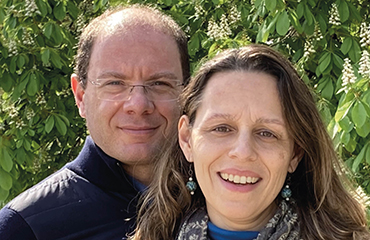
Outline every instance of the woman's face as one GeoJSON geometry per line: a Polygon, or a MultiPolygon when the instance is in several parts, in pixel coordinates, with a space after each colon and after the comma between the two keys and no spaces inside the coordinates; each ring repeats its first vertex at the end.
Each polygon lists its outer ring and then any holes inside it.
{"type": "Polygon", "coordinates": [[[180,145],[188,161],[194,163],[195,173],[200,187],[206,199],[207,210],[211,221],[218,227],[231,230],[260,230],[274,214],[276,210],[275,199],[282,188],[288,172],[294,172],[300,159],[294,152],[294,142],[287,129],[287,124],[284,119],[275,78],[264,73],[239,71],[218,72],[211,77],[203,93],[203,99],[197,112],[194,124],[190,128],[187,116],[182,116],[179,123],[179,137],[180,145]]]}

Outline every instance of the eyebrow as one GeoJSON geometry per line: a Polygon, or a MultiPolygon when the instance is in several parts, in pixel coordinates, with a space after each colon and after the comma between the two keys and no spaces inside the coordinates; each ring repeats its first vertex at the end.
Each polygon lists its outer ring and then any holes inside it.
{"type": "MultiPolygon", "coordinates": [[[[285,123],[278,119],[274,118],[257,118],[256,123],[274,124],[280,125],[284,127],[285,127],[285,123]]],[[[207,118],[206,119],[205,121],[210,121],[214,119],[220,119],[220,118],[228,120],[234,120],[236,117],[230,114],[216,113],[214,114],[213,114],[207,118]]]]}
{"type": "Polygon", "coordinates": [[[284,127],[285,127],[285,123],[278,119],[274,118],[260,118],[255,121],[258,123],[275,124],[280,125],[284,127]]]}
{"type": "MultiPolygon", "coordinates": [[[[149,80],[153,80],[163,78],[165,78],[173,80],[180,80],[174,73],[170,72],[160,72],[149,76],[148,79],[149,80]]],[[[113,71],[106,71],[99,75],[98,79],[100,79],[112,77],[124,80],[129,78],[124,74],[113,71]]]]}

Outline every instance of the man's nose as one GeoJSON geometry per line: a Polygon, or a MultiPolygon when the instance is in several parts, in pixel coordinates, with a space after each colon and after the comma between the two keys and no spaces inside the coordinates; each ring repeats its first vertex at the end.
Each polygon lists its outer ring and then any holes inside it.
{"type": "Polygon", "coordinates": [[[139,114],[149,114],[153,112],[155,107],[153,101],[148,98],[148,94],[147,91],[143,85],[134,85],[129,91],[127,98],[124,102],[123,104],[123,108],[127,113],[134,114],[132,113],[139,114]]]}

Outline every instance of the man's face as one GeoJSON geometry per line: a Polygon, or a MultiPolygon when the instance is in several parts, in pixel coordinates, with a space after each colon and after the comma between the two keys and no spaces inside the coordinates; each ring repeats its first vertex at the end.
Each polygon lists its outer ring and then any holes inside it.
{"type": "Polygon", "coordinates": [[[135,169],[139,170],[140,166],[150,166],[153,157],[158,151],[166,138],[174,133],[180,112],[177,100],[160,102],[149,100],[143,88],[139,87],[133,88],[129,98],[124,100],[109,101],[105,99],[98,99],[100,87],[89,82],[98,79],[124,80],[134,85],[141,85],[157,79],[166,78],[176,79],[182,84],[182,71],[179,51],[174,40],[162,33],[146,29],[135,28],[123,33],[118,33],[102,38],[98,38],[93,47],[89,65],[87,86],[84,90],[79,84],[74,87],[74,81],[72,75],[72,86],[74,90],[76,101],[80,111],[80,115],[86,119],[88,129],[95,143],[108,155],[122,162],[126,170],[135,177],[135,169]]]}

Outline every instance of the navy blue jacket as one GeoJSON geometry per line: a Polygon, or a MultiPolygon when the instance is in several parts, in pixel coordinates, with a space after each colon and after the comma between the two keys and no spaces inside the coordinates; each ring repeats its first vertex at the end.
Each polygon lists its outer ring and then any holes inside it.
{"type": "Polygon", "coordinates": [[[82,150],[75,160],[41,182],[21,194],[6,205],[0,212],[0,240],[27,240],[36,239],[40,240],[63,239],[100,239],[125,239],[126,234],[132,231],[135,224],[137,201],[140,194],[139,190],[135,188],[135,180],[126,174],[117,160],[108,156],[98,147],[94,143],[92,139],[88,137],[82,150]]]}

